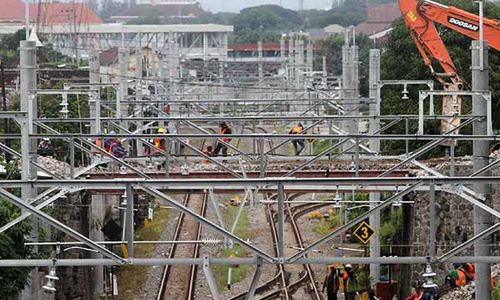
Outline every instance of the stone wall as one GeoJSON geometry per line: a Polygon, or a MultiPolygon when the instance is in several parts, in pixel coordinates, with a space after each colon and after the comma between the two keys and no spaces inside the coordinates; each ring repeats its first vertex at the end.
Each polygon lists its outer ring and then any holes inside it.
{"type": "MultiPolygon", "coordinates": [[[[474,236],[473,217],[473,205],[459,196],[443,192],[436,192],[436,229],[437,255],[441,255],[474,236]]],[[[406,224],[410,225],[411,239],[410,256],[427,256],[429,252],[430,220],[430,202],[429,193],[425,192],[418,192],[413,194],[411,198],[416,202],[412,206],[411,219],[406,224]]],[[[492,204],[495,209],[500,209],[500,191],[498,186],[492,185],[492,204]]],[[[422,279],[425,266],[421,265],[419,266],[415,265],[412,269],[412,280],[422,279]]],[[[472,167],[471,165],[457,167],[456,176],[466,176],[472,173],[472,167]]],[[[450,264],[440,264],[434,271],[438,273],[438,278],[443,278],[448,269],[452,267],[450,264]]],[[[473,255],[473,247],[472,244],[469,248],[458,254],[460,256],[466,256],[473,255]]],[[[498,233],[491,236],[492,243],[498,244],[499,238],[498,233]]],[[[493,253],[499,253],[499,247],[492,248],[493,253]]],[[[497,170],[492,173],[499,177],[500,172],[497,170]]]]}

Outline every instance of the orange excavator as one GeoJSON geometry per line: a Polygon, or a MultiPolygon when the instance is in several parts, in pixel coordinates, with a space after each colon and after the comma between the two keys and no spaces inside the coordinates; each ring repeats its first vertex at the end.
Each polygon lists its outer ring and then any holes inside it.
{"type": "MultiPolygon", "coordinates": [[[[435,2],[427,0],[399,0],[399,6],[409,32],[425,62],[435,77],[443,86],[444,90],[449,91],[455,91],[462,90],[463,83],[449,54],[435,26],[435,22],[471,38],[477,40],[479,39],[479,16],[462,10],[452,6],[448,6],[435,2]],[[433,60],[438,62],[442,68],[444,72],[435,72],[432,66],[433,60]]],[[[460,124],[460,119],[455,116],[460,113],[461,107],[461,101],[460,97],[443,96],[443,115],[449,115],[450,118],[441,122],[441,133],[450,132],[460,124]]],[[[500,51],[500,21],[486,18],[483,18],[483,30],[484,40],[488,42],[489,46],[500,51]]]]}

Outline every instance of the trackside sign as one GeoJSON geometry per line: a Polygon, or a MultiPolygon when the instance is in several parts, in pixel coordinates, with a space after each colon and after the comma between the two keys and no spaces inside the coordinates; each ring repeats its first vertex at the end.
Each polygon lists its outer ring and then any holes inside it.
{"type": "Polygon", "coordinates": [[[452,17],[448,16],[447,21],[448,19],[448,23],[452,24],[465,29],[476,32],[479,30],[479,26],[475,24],[470,23],[466,21],[462,20],[452,17]]]}

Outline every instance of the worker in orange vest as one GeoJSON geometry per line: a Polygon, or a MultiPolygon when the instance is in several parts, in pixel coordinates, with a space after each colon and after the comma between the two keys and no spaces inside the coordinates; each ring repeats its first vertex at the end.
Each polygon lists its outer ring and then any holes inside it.
{"type": "MultiPolygon", "coordinates": [[[[166,142],[165,138],[162,138],[158,137],[154,139],[154,143],[155,149],[154,153],[155,155],[159,155],[161,154],[160,151],[166,151],[166,142]]],[[[158,130],[158,134],[164,134],[168,133],[168,129],[163,128],[159,128],[158,130]]]]}
{"type": "Polygon", "coordinates": [[[448,275],[446,277],[445,281],[452,287],[462,287],[466,286],[467,282],[467,277],[465,271],[461,268],[457,268],[449,271],[448,275]]]}
{"type": "Polygon", "coordinates": [[[476,278],[475,269],[473,264],[471,263],[464,263],[462,266],[462,268],[466,273],[468,281],[474,281],[476,278]]]}
{"type": "MultiPolygon", "coordinates": [[[[298,156],[303,150],[305,146],[304,141],[304,139],[293,139],[292,142],[294,149],[295,156],[298,156]]],[[[298,123],[298,125],[290,130],[289,133],[290,134],[300,134],[304,131],[304,127],[303,126],[301,123],[298,123]]]]}
{"type": "MultiPolygon", "coordinates": [[[[222,156],[227,156],[227,153],[228,149],[226,145],[224,143],[228,143],[232,140],[229,138],[222,138],[221,140],[224,142],[223,144],[219,141],[218,140],[213,151],[213,156],[217,156],[222,149],[222,156]]],[[[219,133],[224,135],[227,134],[232,134],[231,128],[228,126],[226,122],[222,122],[219,126],[219,133]]]]}

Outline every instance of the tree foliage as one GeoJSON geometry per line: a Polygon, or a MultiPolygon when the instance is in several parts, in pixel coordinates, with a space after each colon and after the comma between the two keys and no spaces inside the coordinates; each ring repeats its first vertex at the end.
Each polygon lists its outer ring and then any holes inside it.
{"type": "Polygon", "coordinates": [[[325,11],[323,10],[307,10],[300,12],[300,14],[304,20],[304,28],[323,28],[332,24],[338,24],[344,26],[356,25],[361,23],[365,20],[366,14],[366,1],[362,0],[352,0],[350,1],[345,1],[342,6],[325,11]]]}
{"type": "MultiPolygon", "coordinates": [[[[0,259],[25,259],[30,257],[31,253],[31,249],[25,245],[25,235],[29,234],[31,227],[27,221],[23,221],[10,229],[4,233],[0,234],[0,259]]],[[[29,268],[0,268],[0,288],[2,299],[14,299],[26,284],[30,270],[29,268]]],[[[2,226],[19,216],[21,212],[19,208],[0,198],[0,226],[2,226]]],[[[1,158],[0,163],[6,170],[6,175],[15,178],[19,176],[19,171],[15,162],[7,163],[1,158]]]]}
{"type": "Polygon", "coordinates": [[[275,31],[292,30],[301,27],[303,23],[303,20],[297,12],[292,10],[286,9],[280,6],[274,5],[263,5],[254,7],[243,9],[238,16],[238,17],[233,20],[233,24],[235,28],[236,33],[252,31],[275,31]]]}

